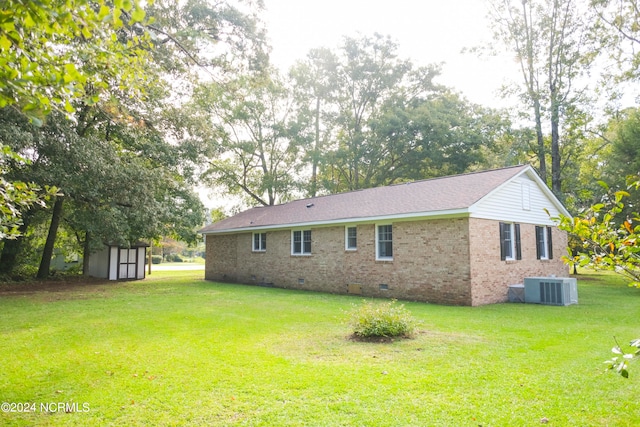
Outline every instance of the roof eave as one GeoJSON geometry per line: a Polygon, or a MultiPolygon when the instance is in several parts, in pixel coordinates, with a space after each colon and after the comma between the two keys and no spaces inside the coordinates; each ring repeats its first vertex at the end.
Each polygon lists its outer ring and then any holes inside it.
{"type": "Polygon", "coordinates": [[[349,218],[319,221],[312,221],[306,222],[243,227],[228,229],[224,229],[204,231],[199,232],[204,235],[215,234],[226,234],[242,232],[254,232],[266,230],[291,229],[295,228],[318,227],[337,225],[359,224],[397,221],[407,221],[421,219],[434,219],[460,217],[468,217],[470,212],[468,208],[453,209],[427,212],[404,213],[400,214],[373,216],[369,217],[349,218]]]}

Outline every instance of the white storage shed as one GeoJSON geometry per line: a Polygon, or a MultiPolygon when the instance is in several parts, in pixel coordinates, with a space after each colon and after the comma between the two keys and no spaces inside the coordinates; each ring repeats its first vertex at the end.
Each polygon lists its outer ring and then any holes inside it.
{"type": "Polygon", "coordinates": [[[89,275],[93,277],[104,278],[110,280],[137,280],[145,278],[145,270],[148,244],[144,243],[137,243],[127,247],[110,245],[99,251],[91,255],[89,262],[89,275]]]}

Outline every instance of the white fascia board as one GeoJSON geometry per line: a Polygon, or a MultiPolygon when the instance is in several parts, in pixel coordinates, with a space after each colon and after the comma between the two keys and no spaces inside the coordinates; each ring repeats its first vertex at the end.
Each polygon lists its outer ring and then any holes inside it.
{"type": "Polygon", "coordinates": [[[320,227],[337,225],[360,224],[373,223],[385,221],[388,222],[397,222],[424,219],[434,219],[464,217],[469,216],[469,208],[461,208],[457,209],[428,212],[421,212],[370,217],[350,218],[300,223],[282,224],[251,227],[246,227],[231,229],[215,230],[202,233],[203,235],[214,234],[227,234],[241,232],[256,232],[265,230],[296,229],[314,227],[320,227]]]}
{"type": "Polygon", "coordinates": [[[526,174],[535,181],[545,194],[552,202],[561,214],[568,217],[572,218],[571,214],[568,211],[547,185],[543,181],[531,166],[530,166],[515,177],[518,177],[524,173],[528,173],[526,174]]]}
{"type": "Polygon", "coordinates": [[[542,225],[551,226],[556,226],[559,224],[550,218],[544,221],[532,221],[514,220],[512,216],[479,214],[471,212],[469,218],[490,220],[494,221],[515,222],[526,224],[542,225]]]}

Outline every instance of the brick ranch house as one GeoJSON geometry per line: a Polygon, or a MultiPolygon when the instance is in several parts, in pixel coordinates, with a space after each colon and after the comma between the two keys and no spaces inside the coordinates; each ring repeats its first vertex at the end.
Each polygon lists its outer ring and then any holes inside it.
{"type": "Polygon", "coordinates": [[[567,276],[568,270],[560,258],[567,246],[567,235],[556,227],[550,217],[569,214],[530,165],[512,167],[400,184],[294,201],[276,206],[252,208],[200,230],[206,239],[206,257],[205,278],[209,280],[254,284],[269,284],[277,287],[422,301],[435,303],[474,306],[507,301],[509,285],[523,282],[524,276],[567,276]]]}

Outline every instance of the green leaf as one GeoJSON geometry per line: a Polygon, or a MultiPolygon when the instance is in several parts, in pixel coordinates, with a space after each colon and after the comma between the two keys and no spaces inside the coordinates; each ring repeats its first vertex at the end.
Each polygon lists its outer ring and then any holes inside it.
{"type": "Polygon", "coordinates": [[[105,20],[105,18],[107,18],[111,11],[106,5],[102,5],[98,14],[98,19],[101,21],[105,20]]]}
{"type": "Polygon", "coordinates": [[[75,108],[73,107],[69,101],[68,99],[65,103],[64,107],[67,112],[70,113],[71,113],[75,112],[75,108]]]}
{"type": "Polygon", "coordinates": [[[115,8],[112,15],[113,17],[113,23],[116,28],[119,28],[121,25],[122,27],[122,22],[120,18],[122,13],[120,9],[119,8],[115,8]]]}
{"type": "Polygon", "coordinates": [[[25,14],[23,22],[22,22],[25,28],[32,28],[36,25],[31,15],[32,14],[26,13],[28,14],[25,14]]]}
{"type": "Polygon", "coordinates": [[[79,73],[78,72],[74,64],[70,63],[64,65],[65,74],[64,74],[63,78],[65,83],[67,83],[78,80],[79,73]]]}
{"type": "Polygon", "coordinates": [[[131,15],[131,21],[134,22],[140,22],[144,20],[146,14],[144,10],[138,7],[133,10],[133,11],[131,15]]]}
{"type": "Polygon", "coordinates": [[[4,36],[0,37],[0,48],[2,48],[4,50],[8,50],[11,48],[12,44],[12,43],[7,37],[3,35],[4,36]]]}
{"type": "Polygon", "coordinates": [[[81,32],[84,37],[88,39],[92,37],[92,34],[88,27],[84,26],[81,32]]]}

